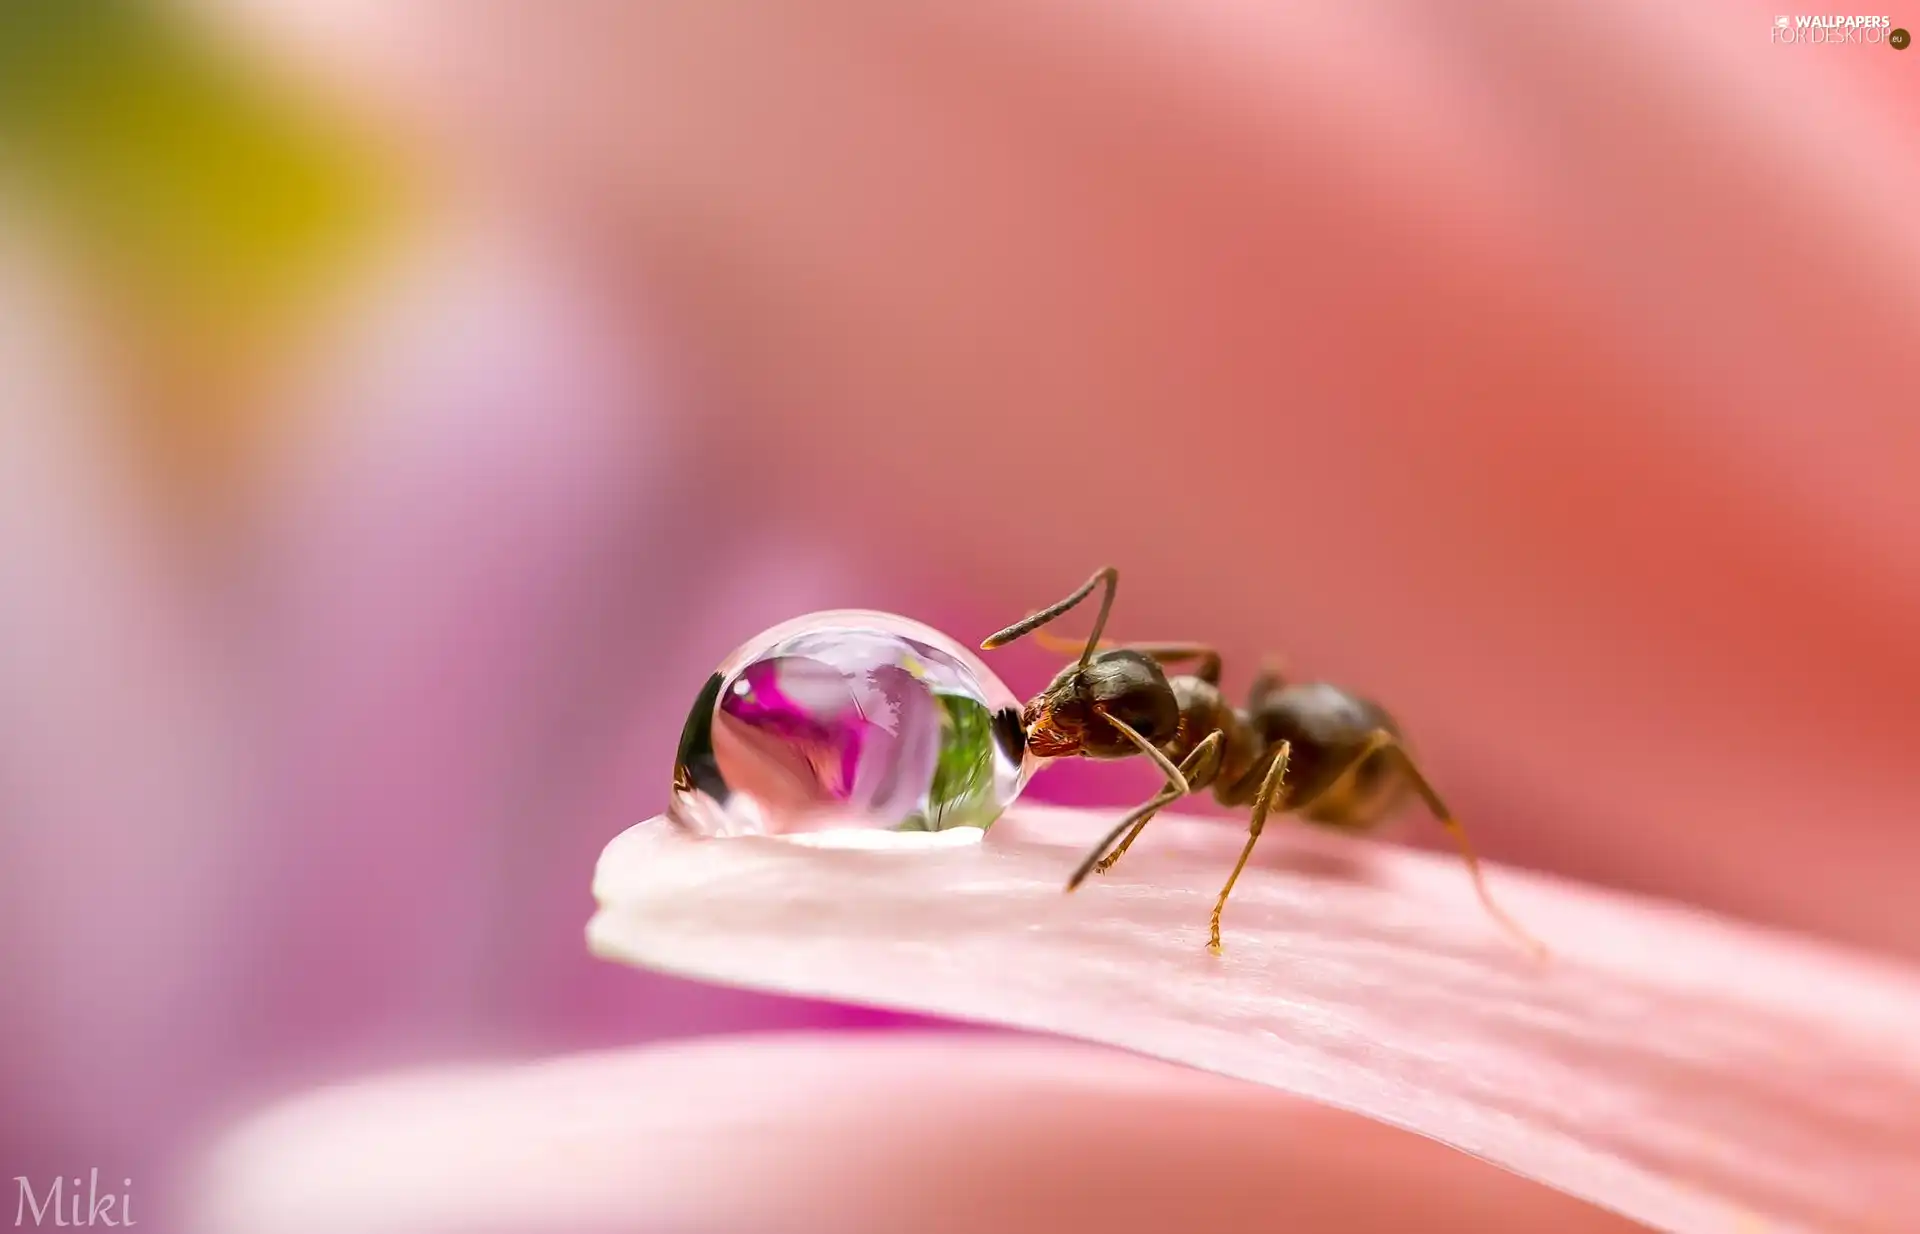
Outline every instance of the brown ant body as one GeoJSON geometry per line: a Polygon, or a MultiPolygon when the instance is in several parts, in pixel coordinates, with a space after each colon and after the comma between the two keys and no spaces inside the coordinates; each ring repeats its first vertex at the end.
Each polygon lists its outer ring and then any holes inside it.
{"type": "MultiPolygon", "coordinates": [[[[1211,789],[1220,804],[1251,807],[1249,837],[1211,912],[1210,950],[1219,953],[1222,912],[1270,813],[1293,814],[1314,823],[1351,831],[1370,829],[1416,794],[1457,843],[1484,908],[1528,949],[1542,956],[1546,950],[1493,901],[1464,830],[1426,780],[1385,708],[1338,687],[1321,683],[1290,684],[1270,661],[1252,684],[1245,707],[1232,706],[1219,689],[1222,661],[1216,649],[1193,642],[1112,647],[1101,640],[1117,587],[1117,570],[1107,566],[1065,599],[991,636],[981,646],[991,650],[1031,633],[1069,611],[1105,584],[1094,628],[1078,658],[1024,707],[1021,719],[1029,751],[1040,757],[1149,758],[1167,775],[1167,786],[1119,822],[1088,854],[1066,885],[1071,892],[1091,873],[1109,870],[1160,810],[1187,794],[1211,789]],[[1198,662],[1194,673],[1168,677],[1164,665],[1198,662]]],[[[1042,634],[1036,636],[1054,649],[1076,650],[1077,646],[1042,634]]]]}

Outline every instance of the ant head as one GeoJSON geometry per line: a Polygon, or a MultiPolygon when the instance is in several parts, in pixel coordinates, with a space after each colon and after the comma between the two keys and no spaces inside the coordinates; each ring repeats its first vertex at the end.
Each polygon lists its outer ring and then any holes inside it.
{"type": "Polygon", "coordinates": [[[1116,758],[1139,754],[1141,750],[1108,717],[1127,725],[1157,747],[1175,738],[1181,718],[1177,700],[1160,666],[1148,656],[1124,648],[1098,652],[1085,665],[1074,663],[1060,672],[1046,690],[1027,704],[1022,717],[1031,753],[1041,757],[1086,756],[1096,758],[1116,758]]]}

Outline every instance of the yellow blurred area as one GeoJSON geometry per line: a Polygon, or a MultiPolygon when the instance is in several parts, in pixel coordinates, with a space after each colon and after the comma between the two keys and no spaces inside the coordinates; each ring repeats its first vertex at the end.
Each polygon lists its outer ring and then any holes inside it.
{"type": "Polygon", "coordinates": [[[170,12],[122,0],[76,4],[53,0],[12,0],[0,9],[0,208],[53,244],[63,265],[78,272],[85,301],[130,367],[145,448],[192,481],[220,474],[252,434],[244,391],[291,327],[308,317],[396,208],[396,177],[370,144],[301,104],[170,12]]]}

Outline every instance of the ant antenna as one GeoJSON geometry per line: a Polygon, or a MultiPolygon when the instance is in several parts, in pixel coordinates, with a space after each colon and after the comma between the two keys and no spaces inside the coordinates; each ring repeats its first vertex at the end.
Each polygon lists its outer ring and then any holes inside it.
{"type": "Polygon", "coordinates": [[[1108,566],[1095,573],[1086,583],[1064,599],[992,635],[980,645],[983,650],[997,649],[1049,623],[1075,607],[1089,596],[1096,587],[1104,583],[1105,589],[1092,631],[1078,662],[1084,668],[1098,648],[1114,598],[1117,585],[1117,568],[1108,566]]]}

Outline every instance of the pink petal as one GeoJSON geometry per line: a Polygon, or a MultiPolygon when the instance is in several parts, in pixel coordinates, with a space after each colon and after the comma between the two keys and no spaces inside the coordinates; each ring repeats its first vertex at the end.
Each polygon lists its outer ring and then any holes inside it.
{"type": "Polygon", "coordinates": [[[1428,1135],[1620,1213],[1670,1230],[1724,1231],[1757,1214],[1787,1230],[1831,1231],[1920,1211],[1920,1061],[1911,1032],[1920,1019],[1920,976],[1694,912],[1494,868],[1493,891],[1557,952],[1551,965],[1536,966],[1490,924],[1457,862],[1288,827],[1269,834],[1228,908],[1225,958],[1203,951],[1207,911],[1242,837],[1234,829],[1196,820],[1161,819],[1114,873],[1067,898],[1059,889],[1083,847],[1110,823],[1106,814],[1027,808],[1000,822],[981,845],[901,851],[839,851],[762,838],[698,841],[657,820],[618,836],[600,861],[590,942],[600,954],[687,975],[1066,1034],[1260,1082],[1428,1135]]]}
{"type": "Polygon", "coordinates": [[[203,1228],[210,1234],[442,1234],[506,1231],[748,1231],[759,1234],[1102,1230],[1108,1234],[1273,1228],[1295,1231],[1624,1231],[1629,1223],[1416,1137],[1260,1088],[1060,1041],[900,1033],[722,1039],[504,1068],[429,1073],[358,1085],[298,1101],[246,1126],[215,1159],[203,1228]]]}

